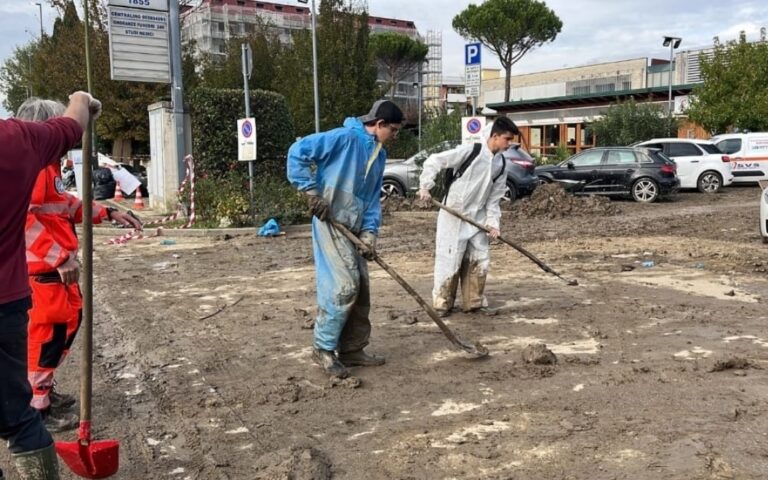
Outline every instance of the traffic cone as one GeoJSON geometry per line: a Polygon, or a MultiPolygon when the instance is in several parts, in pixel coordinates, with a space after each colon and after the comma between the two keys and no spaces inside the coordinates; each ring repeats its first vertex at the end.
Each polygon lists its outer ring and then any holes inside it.
{"type": "Polygon", "coordinates": [[[143,209],[145,206],[143,199],[143,197],[141,192],[141,188],[140,186],[136,188],[135,199],[133,208],[137,210],[143,209]]]}
{"type": "Polygon", "coordinates": [[[124,197],[121,190],[119,181],[116,181],[116,185],[113,199],[116,201],[120,201],[124,200],[124,197]]]}

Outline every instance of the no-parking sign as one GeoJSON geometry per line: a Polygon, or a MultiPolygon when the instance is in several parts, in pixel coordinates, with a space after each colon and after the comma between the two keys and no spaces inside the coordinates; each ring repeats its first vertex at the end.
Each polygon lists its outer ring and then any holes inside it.
{"type": "Polygon", "coordinates": [[[237,120],[238,138],[238,161],[251,161],[256,160],[257,153],[256,138],[256,127],[254,118],[246,118],[237,120]]]}
{"type": "Polygon", "coordinates": [[[483,141],[480,134],[486,123],[486,117],[478,116],[472,117],[462,117],[462,141],[464,144],[480,142],[483,141]]]}

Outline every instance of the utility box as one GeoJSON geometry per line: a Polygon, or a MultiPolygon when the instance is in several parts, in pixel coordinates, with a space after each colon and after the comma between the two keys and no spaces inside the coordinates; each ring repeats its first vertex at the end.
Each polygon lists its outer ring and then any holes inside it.
{"type": "MultiPolygon", "coordinates": [[[[174,127],[172,106],[170,102],[159,102],[148,106],[149,118],[150,148],[151,161],[148,172],[148,187],[150,199],[150,207],[159,212],[175,212],[178,204],[178,189],[186,174],[186,167],[181,156],[177,155],[176,133],[174,127]]],[[[184,124],[183,129],[185,133],[185,151],[191,153],[192,147],[190,118],[188,114],[183,114],[184,124]]]]}

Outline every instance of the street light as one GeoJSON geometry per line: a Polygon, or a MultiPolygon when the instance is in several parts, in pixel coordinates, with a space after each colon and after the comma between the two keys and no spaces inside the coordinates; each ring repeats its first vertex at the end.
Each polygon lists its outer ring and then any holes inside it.
{"type": "Polygon", "coordinates": [[[40,33],[40,39],[42,39],[44,34],[43,21],[42,8],[42,4],[39,2],[34,2],[34,6],[35,5],[38,7],[39,11],[40,33]]]}
{"type": "MultiPolygon", "coordinates": [[[[317,51],[316,28],[315,0],[311,0],[311,25],[312,39],[313,61],[314,106],[315,116],[315,131],[317,134],[320,130],[319,103],[318,71],[317,51]]],[[[307,4],[309,0],[298,0],[300,3],[307,4]]]]}
{"type": "Polygon", "coordinates": [[[670,48],[669,74],[668,77],[669,88],[668,101],[668,113],[671,117],[673,112],[672,95],[672,67],[673,63],[674,49],[678,48],[683,38],[678,37],[668,36],[664,36],[663,46],[665,47],[669,46],[670,48]]]}
{"type": "Polygon", "coordinates": [[[413,87],[417,89],[417,97],[418,119],[418,151],[421,151],[422,147],[422,108],[423,110],[422,101],[422,72],[420,67],[417,73],[417,81],[413,83],[413,87]]]}

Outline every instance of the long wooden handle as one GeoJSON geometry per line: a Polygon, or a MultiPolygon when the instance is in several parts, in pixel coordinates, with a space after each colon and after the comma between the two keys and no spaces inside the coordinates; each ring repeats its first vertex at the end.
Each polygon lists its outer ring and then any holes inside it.
{"type": "MultiPolygon", "coordinates": [[[[570,285],[576,285],[579,283],[575,280],[568,280],[562,277],[559,273],[555,271],[534,255],[518,244],[500,235],[498,239],[519,251],[521,253],[546,272],[556,276],[570,285]]],[[[454,209],[439,202],[433,198],[432,203],[436,206],[455,216],[463,221],[472,225],[485,232],[490,232],[490,229],[454,209]]]]}
{"type": "MultiPolygon", "coordinates": [[[[409,283],[405,280],[376,253],[374,255],[374,261],[400,284],[417,302],[427,313],[443,332],[448,339],[453,343],[464,347],[462,343],[440,318],[434,310],[412,287],[409,283]]],[[[334,220],[330,220],[331,224],[357,247],[363,250],[369,250],[367,246],[356,236],[344,226],[334,220]]]]}
{"type": "Polygon", "coordinates": [[[83,313],[80,335],[82,342],[81,382],[80,409],[80,423],[91,421],[92,376],[93,328],[93,210],[91,206],[93,202],[92,169],[92,149],[91,142],[93,131],[93,123],[90,119],[83,138],[82,159],[82,192],[83,216],[82,255],[83,259],[82,278],[83,313]]]}

